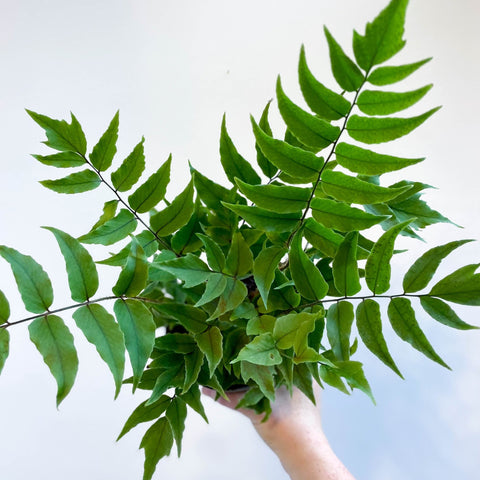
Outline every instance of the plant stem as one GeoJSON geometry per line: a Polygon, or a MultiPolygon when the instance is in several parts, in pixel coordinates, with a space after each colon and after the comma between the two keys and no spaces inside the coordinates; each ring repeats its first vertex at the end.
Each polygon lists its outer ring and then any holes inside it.
{"type": "Polygon", "coordinates": [[[99,177],[103,184],[105,184],[115,195],[120,203],[131,212],[134,216],[156,239],[163,247],[173,252],[177,257],[181,256],[172,249],[162,238],[158,236],[156,232],[151,229],[148,225],[138,214],[135,210],[131,208],[125,200],[121,197],[116,189],[108,182],[104,179],[100,171],[87,159],[85,155],[81,155],[84,160],[95,172],[99,177]]]}
{"type": "Polygon", "coordinates": [[[336,139],[333,143],[330,152],[327,157],[324,163],[319,172],[316,180],[313,185],[311,194],[308,200],[302,216],[297,225],[292,232],[289,237],[287,241],[287,249],[289,246],[294,236],[300,229],[303,225],[307,214],[310,209],[311,202],[314,199],[316,190],[321,180],[321,176],[326,167],[328,163],[331,159],[335,151],[335,149],[345,129],[351,113],[356,104],[356,102],[361,90],[365,83],[369,72],[366,72],[364,79],[362,83],[356,91],[355,95],[350,107],[349,111],[345,115],[343,124],[340,130],[339,134],[336,139]]]}
{"type": "Polygon", "coordinates": [[[336,298],[324,299],[308,303],[309,304],[303,304],[297,307],[292,307],[284,312],[288,313],[295,310],[307,308],[311,307],[325,303],[330,303],[344,301],[362,301],[368,299],[389,299],[405,297],[416,298],[426,297],[430,297],[432,295],[424,294],[415,294],[399,293],[401,294],[385,295],[378,295],[374,294],[361,296],[342,297],[336,298]]]}
{"type": "Polygon", "coordinates": [[[117,300],[119,299],[124,300],[137,300],[150,303],[157,304],[161,304],[161,301],[144,297],[133,297],[117,296],[113,295],[111,296],[107,296],[95,299],[90,299],[84,302],[78,303],[64,307],[59,308],[54,310],[49,310],[43,313],[39,314],[19,320],[11,322],[7,322],[1,325],[0,324],[0,329],[5,329],[11,326],[35,320],[36,319],[50,315],[59,313],[84,306],[99,303],[104,301],[117,300]]]}

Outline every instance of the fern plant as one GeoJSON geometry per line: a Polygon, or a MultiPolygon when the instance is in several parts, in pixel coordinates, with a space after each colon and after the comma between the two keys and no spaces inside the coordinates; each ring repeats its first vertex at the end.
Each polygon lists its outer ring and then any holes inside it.
{"type": "Polygon", "coordinates": [[[44,227],[53,234],[65,262],[73,304],[53,308],[53,288],[48,275],[34,259],[10,247],[0,246],[0,254],[10,265],[23,302],[31,317],[11,320],[8,300],[0,290],[0,371],[8,355],[9,331],[13,325],[28,322],[30,336],[57,382],[57,406],[68,395],[74,383],[79,363],[71,330],[79,328],[111,370],[117,396],[123,384],[149,391],[149,398],[138,406],[124,425],[119,438],[141,423],[151,422],[140,445],[145,451],[144,479],[151,479],[159,460],[170,453],[175,441],[179,455],[188,406],[205,417],[199,387],[210,387],[223,397],[232,389],[246,388],[239,406],[251,408],[268,416],[277,387],[300,388],[313,402],[312,382],[337,388],[347,394],[356,387],[374,399],[360,362],[353,359],[359,339],[374,355],[399,376],[403,376],[388,350],[381,326],[388,319],[396,334],[430,359],[449,369],[428,341],[415,316],[420,308],[440,323],[462,330],[477,328],[461,320],[450,304],[480,306],[480,277],[477,264],[469,264],[434,282],[433,277],[443,258],[470,240],[452,241],[428,250],[404,273],[402,286],[391,285],[391,264],[398,235],[420,239],[421,230],[432,224],[451,221],[427,205],[421,197],[428,184],[406,179],[387,186],[381,175],[414,165],[425,159],[395,157],[369,145],[391,142],[410,133],[437,111],[437,107],[417,116],[391,116],[419,102],[432,85],[405,92],[390,91],[389,86],[410,76],[430,59],[403,65],[382,65],[402,49],[407,0],[394,0],[366,27],[365,34],[353,33],[353,57],[348,56],[325,27],[332,71],[340,94],[318,81],[308,67],[305,50],[301,48],[298,69],[299,85],[308,110],[290,101],[278,77],[275,102],[286,126],[282,141],[269,127],[269,101],[259,119],[251,118],[257,155],[255,167],[236,150],[223,118],[220,140],[220,160],[231,186],[218,185],[191,166],[191,177],[181,193],[169,201],[166,196],[172,160],[171,156],[148,178],[140,182],[145,166],[143,138],[128,157],[114,165],[119,123],[118,112],[94,147],[89,150],[80,124],[73,114],[69,123],[30,111],[29,116],[46,131],[46,145],[57,153],[33,156],[46,166],[80,169],[61,179],[41,181],[42,185],[60,194],[83,193],[104,185],[113,195],[90,230],[77,239],[56,227],[44,227]],[[96,263],[121,269],[110,296],[95,298],[99,284],[96,263]],[[84,245],[115,247],[117,252],[95,262],[84,245]],[[126,355],[131,363],[132,377],[124,379],[126,355]],[[72,309],[74,326],[60,316],[72,309]],[[387,319],[382,319],[381,303],[387,306],[387,319]],[[113,301],[113,314],[107,307],[113,301]]]}

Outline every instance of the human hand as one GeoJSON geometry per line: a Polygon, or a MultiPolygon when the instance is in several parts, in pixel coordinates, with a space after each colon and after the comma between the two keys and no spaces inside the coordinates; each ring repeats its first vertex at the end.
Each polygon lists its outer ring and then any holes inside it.
{"type": "MultiPolygon", "coordinates": [[[[259,435],[276,454],[287,472],[293,480],[354,480],[354,478],[334,454],[322,430],[319,402],[321,389],[317,387],[315,394],[317,405],[313,404],[299,389],[293,388],[292,396],[284,386],[276,390],[276,397],[271,406],[272,412],[269,418],[263,422],[263,415],[259,415],[250,409],[241,408],[236,410],[249,418],[259,435]]],[[[246,392],[234,392],[228,394],[228,401],[220,397],[217,402],[233,410],[246,392]]],[[[204,389],[203,394],[215,399],[216,393],[209,389],[204,389]]]]}

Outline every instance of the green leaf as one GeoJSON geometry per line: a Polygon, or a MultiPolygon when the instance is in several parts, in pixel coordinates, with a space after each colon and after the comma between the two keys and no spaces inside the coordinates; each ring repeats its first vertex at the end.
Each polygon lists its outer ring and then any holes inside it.
{"type": "Polygon", "coordinates": [[[145,287],[147,283],[149,265],[143,249],[134,236],[132,239],[130,253],[115,285],[112,289],[112,292],[117,296],[126,296],[133,297],[139,294],[145,287]]]}
{"type": "Polygon", "coordinates": [[[350,356],[350,339],[351,329],[354,318],[353,304],[345,301],[341,301],[330,306],[327,312],[327,336],[334,355],[337,360],[349,360],[350,356]]]}
{"type": "Polygon", "coordinates": [[[269,315],[259,315],[249,320],[246,329],[246,335],[260,335],[264,333],[272,333],[273,331],[276,320],[276,317],[269,315]]]}
{"type": "Polygon", "coordinates": [[[230,316],[230,320],[236,320],[243,319],[247,321],[257,316],[258,314],[255,304],[249,300],[255,298],[257,293],[252,276],[248,276],[248,277],[240,281],[246,285],[249,294],[249,298],[244,301],[236,307],[230,316]]]}
{"type": "Polygon", "coordinates": [[[93,230],[104,224],[108,221],[114,218],[117,211],[119,200],[112,200],[111,201],[107,201],[104,205],[102,214],[97,222],[93,225],[92,230],[93,230]]]}
{"type": "Polygon", "coordinates": [[[428,206],[425,201],[421,200],[418,195],[413,195],[404,201],[400,201],[393,203],[389,206],[394,213],[396,217],[402,220],[405,219],[413,219],[411,226],[418,229],[424,228],[429,225],[437,223],[452,223],[450,220],[428,206]]]}
{"type": "Polygon", "coordinates": [[[0,325],[5,323],[7,322],[9,317],[10,317],[10,308],[9,303],[3,292],[0,289],[0,325]]]}
{"type": "Polygon", "coordinates": [[[372,66],[382,63],[389,59],[401,50],[406,43],[403,39],[406,8],[408,4],[408,0],[391,0],[388,6],[371,22],[367,24],[365,32],[363,36],[354,31],[353,46],[355,57],[358,63],[365,71],[369,71],[372,66]]]}
{"type": "Polygon", "coordinates": [[[193,175],[195,189],[202,202],[209,208],[217,211],[222,209],[222,201],[231,202],[235,202],[235,193],[232,191],[212,181],[190,166],[190,169],[193,175]]]}
{"type": "Polygon", "coordinates": [[[246,160],[239,154],[227,132],[226,125],[226,118],[224,114],[222,122],[220,141],[220,159],[224,170],[228,178],[233,185],[235,185],[235,177],[240,179],[250,184],[257,184],[261,183],[261,179],[247,160],[246,160]]]}
{"type": "Polygon", "coordinates": [[[184,190],[163,210],[153,215],[150,220],[150,223],[157,235],[162,236],[170,235],[186,224],[191,217],[194,211],[193,192],[193,177],[192,179],[184,190]]]}
{"type": "Polygon", "coordinates": [[[393,226],[384,233],[374,245],[368,258],[365,267],[365,278],[368,288],[375,294],[381,294],[387,291],[390,287],[391,266],[390,261],[393,255],[395,241],[398,235],[410,222],[409,220],[393,226]]]}
{"type": "MultiPolygon", "coordinates": [[[[386,230],[399,222],[398,218],[393,211],[388,205],[382,204],[376,204],[372,205],[364,205],[365,210],[370,213],[379,215],[383,214],[390,217],[388,219],[380,223],[381,227],[386,230]]],[[[414,238],[421,239],[418,235],[414,233],[410,227],[406,227],[400,234],[410,236],[414,238]]]]}
{"type": "Polygon", "coordinates": [[[55,180],[44,180],[39,182],[44,186],[58,193],[70,194],[81,193],[92,190],[98,187],[102,182],[99,176],[91,170],[86,169],[80,172],[73,173],[63,178],[55,180]]]}
{"type": "Polygon", "coordinates": [[[201,298],[196,302],[195,306],[198,307],[210,302],[222,295],[225,290],[227,286],[227,278],[224,274],[218,273],[212,273],[208,278],[206,282],[206,286],[201,298]]]}
{"type": "Polygon", "coordinates": [[[215,370],[221,361],[223,357],[222,335],[218,327],[212,326],[203,332],[195,335],[195,340],[198,346],[207,359],[209,367],[210,376],[213,376],[215,370]]]}
{"type": "Polygon", "coordinates": [[[9,342],[10,336],[8,331],[4,328],[0,329],[0,374],[2,371],[9,353],[9,342]]]}
{"type": "Polygon", "coordinates": [[[267,366],[278,365],[282,362],[281,356],[275,345],[275,341],[271,333],[266,333],[255,337],[252,341],[242,348],[238,355],[231,363],[235,363],[244,360],[257,365],[263,365],[267,366]]]}
{"type": "Polygon", "coordinates": [[[181,454],[181,447],[184,429],[185,429],[185,420],[187,416],[187,407],[184,401],[180,397],[176,396],[172,400],[169,406],[166,411],[166,417],[170,425],[177,446],[178,458],[181,454]]]}
{"type": "Polygon", "coordinates": [[[119,112],[117,111],[108,128],[102,136],[97,144],[93,148],[92,152],[89,157],[92,164],[98,171],[106,171],[111,165],[116,152],[116,144],[118,137],[119,116],[119,112]]]}
{"type": "Polygon", "coordinates": [[[338,200],[348,203],[367,204],[383,203],[396,197],[410,188],[408,185],[402,188],[388,188],[379,186],[359,179],[355,177],[350,176],[338,171],[327,170],[323,172],[321,183],[322,191],[338,200]]]}
{"type": "Polygon", "coordinates": [[[30,312],[35,313],[43,313],[49,309],[53,302],[53,291],[50,279],[47,274],[39,264],[31,257],[20,253],[14,249],[4,246],[0,246],[0,254],[10,265],[13,273],[21,296],[26,309],[30,312]]]}
{"type": "Polygon", "coordinates": [[[431,57],[420,61],[404,65],[396,66],[386,66],[375,69],[367,78],[368,82],[377,86],[383,86],[395,83],[404,79],[413,73],[419,68],[429,62],[432,58],[431,57]]]}
{"type": "Polygon", "coordinates": [[[308,105],[314,113],[327,120],[337,120],[345,116],[349,112],[351,105],[349,101],[344,97],[327,88],[314,77],[309,68],[306,61],[304,46],[302,44],[300,55],[298,69],[299,81],[303,96],[308,105]]]}
{"type": "Polygon", "coordinates": [[[313,386],[312,375],[307,365],[303,364],[299,364],[294,368],[293,375],[293,382],[296,387],[315,405],[316,399],[313,390],[313,386]]]}
{"type": "Polygon", "coordinates": [[[229,311],[233,310],[240,305],[248,294],[247,288],[242,281],[230,277],[226,277],[227,283],[225,288],[219,299],[217,307],[214,313],[210,317],[210,319],[214,319],[229,311]]]}
{"type": "Polygon", "coordinates": [[[246,384],[250,379],[254,381],[264,395],[271,401],[275,401],[275,394],[274,375],[275,369],[271,366],[256,365],[246,361],[241,361],[241,372],[242,378],[246,384]]]}
{"type": "MultiPolygon", "coordinates": [[[[307,339],[304,335],[303,340],[303,344],[297,347],[297,353],[293,359],[295,366],[306,362],[311,367],[315,366],[318,372],[318,362],[326,362],[331,363],[326,357],[320,354],[315,350],[306,344],[307,339]]],[[[316,372],[313,369],[312,372],[316,372]]]]}
{"type": "Polygon", "coordinates": [[[425,311],[433,318],[439,322],[449,327],[461,330],[479,329],[479,328],[462,321],[449,305],[437,298],[425,296],[420,296],[420,302],[425,311]]]}
{"type": "Polygon", "coordinates": [[[351,207],[347,204],[327,199],[314,198],[311,203],[312,214],[315,219],[326,227],[336,230],[344,232],[355,230],[361,230],[369,228],[389,218],[384,215],[373,215],[357,208],[351,207]]]}
{"type": "Polygon", "coordinates": [[[117,397],[121,387],[123,378],[125,359],[125,349],[124,336],[119,326],[115,321],[114,317],[105,310],[105,308],[97,304],[91,304],[80,307],[72,315],[78,327],[84,334],[88,341],[95,346],[100,356],[107,364],[113,375],[116,387],[115,394],[115,398],[117,397]]]}
{"type": "Polygon", "coordinates": [[[156,338],[155,341],[155,350],[164,350],[173,352],[177,353],[186,354],[192,353],[196,348],[196,344],[193,338],[190,334],[184,333],[166,333],[166,334],[156,338]]]}
{"type": "Polygon", "coordinates": [[[261,250],[254,262],[253,269],[254,280],[265,305],[269,306],[267,301],[271,285],[272,285],[275,275],[275,271],[278,267],[280,261],[286,253],[286,249],[278,246],[272,246],[261,250]]]}
{"type": "Polygon", "coordinates": [[[204,282],[212,274],[207,265],[194,254],[189,253],[185,256],[166,261],[158,264],[158,268],[167,271],[185,282],[185,287],[188,288],[198,285],[204,282]]]}
{"type": "Polygon", "coordinates": [[[199,199],[196,199],[194,211],[189,221],[172,236],[170,244],[174,251],[180,255],[193,252],[199,250],[202,242],[197,236],[198,233],[202,232],[202,221],[204,217],[204,212],[199,199]]]}
{"type": "MultiPolygon", "coordinates": [[[[189,354],[185,355],[184,359],[185,361],[185,376],[184,383],[182,389],[182,398],[187,392],[188,394],[191,390],[195,390],[195,382],[197,382],[200,373],[204,362],[204,355],[197,347],[189,354]]],[[[201,415],[203,414],[199,412],[201,415]]]]}
{"type": "Polygon", "coordinates": [[[336,288],[341,295],[346,296],[352,296],[359,292],[361,288],[357,263],[357,254],[358,232],[354,231],[348,233],[339,247],[332,264],[334,283],[336,288]]]}
{"type": "Polygon", "coordinates": [[[480,273],[475,273],[480,264],[471,264],[460,268],[437,283],[428,294],[434,296],[439,297],[447,301],[464,305],[480,306],[480,273]]]}
{"type": "Polygon", "coordinates": [[[387,204],[396,205],[402,203],[407,200],[417,199],[424,193],[423,190],[431,188],[435,188],[430,185],[424,183],[418,182],[406,181],[408,180],[404,180],[397,182],[390,186],[395,187],[399,187],[407,185],[411,186],[410,190],[407,190],[404,195],[400,195],[392,201],[387,204]]]}
{"type": "Polygon", "coordinates": [[[305,183],[316,180],[324,163],[324,159],[311,152],[290,144],[281,140],[274,139],[257,125],[253,117],[251,117],[252,128],[256,139],[257,144],[267,159],[280,170],[293,177],[305,180],[305,183]]]}
{"type": "Polygon", "coordinates": [[[142,136],[142,140],[135,146],[133,150],[124,160],[119,168],[111,174],[111,181],[116,190],[122,192],[128,191],[139,179],[145,168],[144,143],[144,139],[142,136]]]}
{"type": "Polygon", "coordinates": [[[278,77],[276,90],[277,96],[278,107],[282,117],[289,129],[297,139],[306,145],[316,149],[318,151],[326,147],[335,141],[338,137],[340,133],[340,128],[332,125],[326,121],[311,114],[302,109],[292,102],[285,94],[282,88],[280,77],[278,77]]]}
{"type": "Polygon", "coordinates": [[[275,232],[279,233],[292,231],[295,227],[300,219],[302,214],[301,212],[289,213],[275,213],[258,207],[224,203],[224,206],[231,210],[241,217],[253,227],[268,232],[275,232]]]}
{"type": "Polygon", "coordinates": [[[188,391],[182,394],[182,399],[194,410],[201,415],[204,420],[208,423],[208,419],[205,412],[204,408],[201,402],[201,394],[198,385],[193,385],[188,391]]]}
{"type": "Polygon", "coordinates": [[[258,386],[252,386],[246,390],[246,392],[237,404],[236,409],[245,408],[252,408],[256,413],[260,414],[264,413],[264,418],[268,418],[271,413],[271,407],[270,403],[258,386]]]}
{"type": "Polygon", "coordinates": [[[235,277],[244,275],[252,269],[253,265],[253,255],[248,245],[240,232],[235,232],[233,235],[231,245],[226,259],[225,272],[235,277]]]}
{"type": "Polygon", "coordinates": [[[431,345],[420,328],[415,317],[415,312],[412,307],[409,299],[397,297],[391,300],[388,307],[388,315],[392,326],[394,330],[401,339],[411,344],[416,349],[432,360],[449,369],[451,368],[440,358],[431,345]]]}
{"type": "Polygon", "coordinates": [[[403,281],[404,292],[409,293],[416,292],[426,287],[435,273],[442,260],[457,248],[473,240],[461,240],[459,241],[455,241],[430,249],[414,262],[405,275],[403,281]]]}
{"type": "Polygon", "coordinates": [[[152,390],[152,393],[146,404],[148,405],[155,403],[170,387],[179,387],[184,383],[185,377],[185,365],[182,357],[177,355],[178,359],[175,359],[175,363],[168,365],[168,368],[162,369],[156,380],[152,390]]]}
{"type": "Polygon", "coordinates": [[[171,427],[166,417],[162,417],[149,428],[142,439],[140,447],[145,450],[145,456],[143,480],[151,480],[155,471],[156,466],[161,458],[169,455],[173,445],[173,435],[171,427]]]}
{"type": "Polygon", "coordinates": [[[155,305],[155,308],[159,313],[175,320],[190,332],[194,334],[198,334],[204,331],[209,326],[206,322],[207,318],[207,314],[202,310],[193,306],[180,303],[165,303],[155,305]]]}
{"type": "Polygon", "coordinates": [[[356,322],[359,334],[366,347],[384,363],[402,378],[403,377],[390,354],[382,332],[382,324],[380,311],[380,307],[376,301],[369,299],[364,299],[358,306],[356,312],[356,322]]]}
{"type": "Polygon", "coordinates": [[[84,166],[85,164],[85,160],[82,156],[75,152],[66,151],[46,156],[36,155],[32,155],[35,159],[42,163],[46,165],[55,167],[60,168],[66,168],[84,166]]]}
{"type": "Polygon", "coordinates": [[[347,122],[347,130],[349,134],[353,139],[369,144],[374,144],[392,141],[409,133],[426,121],[430,116],[440,109],[440,107],[436,107],[420,115],[406,118],[395,117],[375,118],[352,115],[347,122]]]}
{"type": "Polygon", "coordinates": [[[315,329],[315,322],[318,317],[318,315],[305,312],[300,313],[292,313],[278,317],[274,325],[273,333],[273,337],[276,341],[276,345],[278,349],[286,350],[293,347],[295,352],[299,354],[302,346],[306,347],[308,334],[315,329]]]}
{"type": "Polygon", "coordinates": [[[380,175],[387,172],[395,171],[420,162],[424,160],[424,158],[409,159],[380,154],[374,152],[363,148],[345,143],[339,143],[335,149],[336,159],[339,164],[353,172],[365,175],[380,175]]]}
{"type": "Polygon", "coordinates": [[[78,239],[81,243],[94,244],[111,245],[123,239],[133,232],[134,232],[137,226],[137,221],[133,214],[128,209],[122,209],[115,217],[89,232],[78,239]]]}
{"type": "Polygon", "coordinates": [[[85,302],[95,294],[99,285],[98,274],[94,263],[88,251],[81,245],[79,241],[62,231],[52,227],[43,227],[53,233],[57,241],[65,261],[67,272],[69,285],[72,299],[77,302],[85,302]]]}
{"type": "MultiPolygon", "coordinates": [[[[158,245],[152,233],[148,230],[144,230],[144,231],[134,237],[144,250],[147,257],[151,256],[157,251],[158,245]]],[[[117,253],[106,259],[95,262],[100,264],[114,266],[118,266],[123,267],[130,253],[131,247],[131,240],[128,244],[117,253]]],[[[174,259],[175,254],[170,251],[174,259]]]]}
{"type": "Polygon", "coordinates": [[[225,256],[222,250],[218,244],[214,242],[211,238],[205,235],[198,233],[197,235],[204,245],[208,263],[212,270],[219,272],[223,271],[225,267],[225,256]]]}
{"type": "Polygon", "coordinates": [[[332,72],[339,86],[346,91],[355,91],[360,88],[364,81],[364,76],[357,66],[345,53],[326,27],[324,27],[324,31],[329,47],[330,60],[332,72]]]}
{"type": "Polygon", "coordinates": [[[132,413],[127,420],[122,430],[117,438],[117,441],[139,424],[154,420],[160,417],[165,411],[169,405],[172,399],[168,395],[163,395],[158,401],[150,405],[146,405],[147,401],[142,402],[132,413]]]}
{"type": "Polygon", "coordinates": [[[69,124],[64,120],[56,120],[29,110],[26,110],[27,112],[34,121],[45,130],[48,141],[44,142],[48,147],[61,151],[70,151],[77,152],[82,155],[85,155],[87,146],[85,136],[80,125],[74,115],[71,113],[71,123],[69,124]]]}
{"type": "Polygon", "coordinates": [[[302,236],[300,232],[297,232],[292,240],[289,253],[290,272],[293,280],[298,291],[304,298],[311,300],[320,300],[328,293],[328,285],[317,267],[313,264],[311,260],[303,250],[302,245],[302,236]]]}
{"type": "Polygon", "coordinates": [[[170,250],[163,250],[156,254],[149,267],[149,282],[175,282],[176,276],[170,273],[163,270],[160,266],[163,262],[177,258],[174,252],[170,250]]]}
{"type": "Polygon", "coordinates": [[[240,226],[239,230],[248,245],[257,251],[260,247],[264,239],[264,231],[257,229],[251,229],[240,226]]]}
{"type": "Polygon", "coordinates": [[[343,239],[341,235],[315,221],[313,218],[307,218],[304,224],[304,235],[307,241],[314,247],[327,256],[333,258],[336,254],[337,250],[343,239]]]}
{"type": "Polygon", "coordinates": [[[263,304],[263,300],[259,298],[257,310],[262,313],[272,312],[276,310],[286,310],[295,308],[300,304],[301,298],[300,294],[296,292],[291,280],[282,272],[278,269],[276,269],[274,282],[268,297],[268,309],[263,304]]]}
{"type": "Polygon", "coordinates": [[[370,387],[363,371],[362,365],[360,362],[352,361],[344,361],[342,362],[336,362],[336,372],[341,376],[347,380],[349,384],[352,388],[356,388],[364,392],[372,401],[375,405],[375,401],[370,387]]]}
{"type": "Polygon", "coordinates": [[[319,373],[322,381],[331,386],[339,390],[347,395],[350,395],[350,392],[345,385],[340,376],[336,371],[337,370],[325,365],[320,365],[319,373]]]}
{"type": "Polygon", "coordinates": [[[259,207],[275,212],[282,213],[290,213],[297,212],[305,208],[311,195],[311,189],[282,185],[257,185],[253,186],[245,183],[238,179],[235,180],[239,189],[245,196],[259,207]]]}
{"type": "Polygon", "coordinates": [[[129,356],[133,372],[133,387],[136,388],[152,351],[155,340],[155,333],[156,327],[151,312],[142,302],[135,300],[117,300],[114,305],[114,311],[116,319],[124,335],[126,348],[129,356]]]}
{"type": "Polygon", "coordinates": [[[156,206],[160,201],[164,199],[166,189],[170,179],[171,155],[170,155],[166,162],[139,187],[128,198],[128,202],[133,210],[139,213],[143,213],[147,212],[156,206]]]}
{"type": "Polygon", "coordinates": [[[295,366],[292,359],[286,356],[284,356],[281,364],[276,367],[279,375],[279,380],[283,380],[288,391],[291,392],[293,391],[293,372],[295,366]]]}
{"type": "Polygon", "coordinates": [[[57,384],[57,394],[56,399],[57,407],[69,393],[74,383],[78,368],[78,359],[76,350],[73,341],[73,337],[61,318],[54,315],[48,315],[34,320],[28,327],[30,338],[40,353],[55,379],[57,384]]]}
{"type": "MultiPolygon", "coordinates": [[[[264,174],[270,179],[274,177],[278,170],[278,168],[276,167],[265,157],[257,141],[255,146],[257,154],[257,162],[261,169],[264,174]]],[[[262,113],[259,124],[259,128],[269,136],[272,136],[272,131],[269,124],[268,119],[269,108],[271,103],[271,99],[267,104],[262,113]]]]}
{"type": "Polygon", "coordinates": [[[401,111],[415,104],[430,90],[433,85],[431,84],[412,91],[397,93],[399,92],[392,92],[365,90],[360,94],[357,100],[357,105],[362,112],[368,115],[387,115],[401,111]]]}

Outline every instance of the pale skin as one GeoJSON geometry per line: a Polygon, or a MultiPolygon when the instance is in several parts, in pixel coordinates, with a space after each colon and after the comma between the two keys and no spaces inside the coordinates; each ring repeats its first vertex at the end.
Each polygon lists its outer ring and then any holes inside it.
{"type": "MultiPolygon", "coordinates": [[[[272,404],[272,413],[266,422],[262,422],[262,416],[249,409],[241,409],[237,410],[249,418],[259,435],[278,457],[283,467],[292,480],[355,480],[352,475],[337,457],[330,446],[322,428],[319,404],[319,393],[316,391],[317,401],[317,407],[299,390],[295,388],[292,397],[284,386],[277,391],[275,400],[272,404]]],[[[218,403],[233,409],[243,396],[244,392],[229,393],[229,401],[219,397],[218,403]]],[[[215,399],[216,393],[209,389],[204,389],[203,394],[215,399]]]]}

